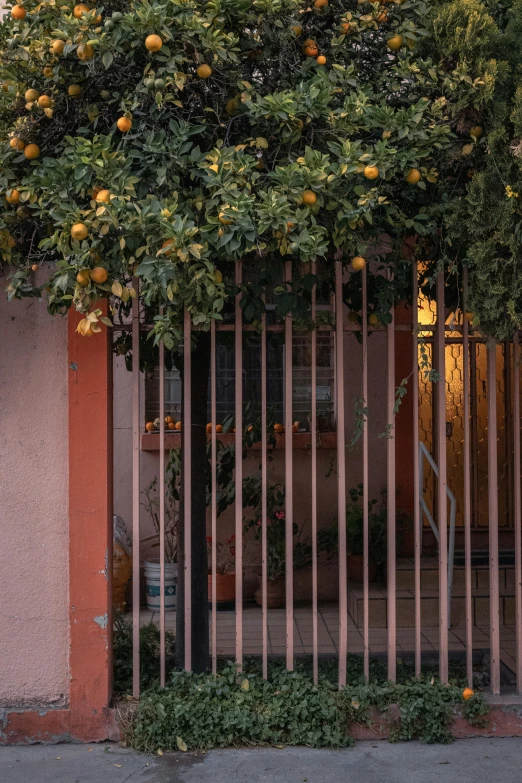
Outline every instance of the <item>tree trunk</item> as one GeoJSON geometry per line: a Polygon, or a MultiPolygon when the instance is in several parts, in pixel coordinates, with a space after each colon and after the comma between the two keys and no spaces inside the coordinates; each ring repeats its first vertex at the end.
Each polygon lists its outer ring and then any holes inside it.
{"type": "MultiPolygon", "coordinates": [[[[206,536],[206,479],[208,469],[206,451],[206,432],[209,376],[210,368],[210,333],[193,333],[195,348],[191,357],[192,370],[191,375],[191,401],[192,425],[190,434],[183,426],[182,433],[182,463],[180,517],[178,528],[178,580],[176,626],[176,666],[185,668],[184,579],[185,575],[184,534],[184,496],[183,481],[186,437],[191,437],[191,473],[192,479],[191,502],[191,532],[192,646],[192,672],[205,672],[209,667],[208,584],[208,566],[206,536]]],[[[184,371],[181,367],[181,377],[184,378],[184,371]]]]}

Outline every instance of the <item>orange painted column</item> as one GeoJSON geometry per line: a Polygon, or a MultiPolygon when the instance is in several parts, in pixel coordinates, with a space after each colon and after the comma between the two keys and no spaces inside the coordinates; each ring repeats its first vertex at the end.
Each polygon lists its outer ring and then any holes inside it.
{"type": "Polygon", "coordinates": [[[110,736],[111,713],[109,709],[112,678],[112,634],[111,597],[113,492],[112,487],[113,460],[112,445],[112,355],[110,330],[103,326],[102,332],[89,337],[82,337],[75,332],[81,316],[71,310],[68,323],[69,459],[70,580],[69,586],[70,630],[70,733],[74,738],[92,741],[110,736]]]}

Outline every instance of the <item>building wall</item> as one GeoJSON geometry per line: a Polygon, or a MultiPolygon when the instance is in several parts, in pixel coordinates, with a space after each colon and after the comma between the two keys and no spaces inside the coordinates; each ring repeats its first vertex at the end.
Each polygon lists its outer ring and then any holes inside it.
{"type": "Polygon", "coordinates": [[[0,706],[64,703],[69,689],[68,654],[68,449],[67,424],[67,319],[49,316],[43,303],[36,300],[8,303],[4,299],[0,304],[0,683],[0,706]]]}

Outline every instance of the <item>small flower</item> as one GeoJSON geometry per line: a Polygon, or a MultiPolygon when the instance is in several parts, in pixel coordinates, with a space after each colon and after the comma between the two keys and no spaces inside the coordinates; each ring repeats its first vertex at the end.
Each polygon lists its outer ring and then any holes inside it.
{"type": "Polygon", "coordinates": [[[285,513],[284,511],[280,511],[275,514],[277,518],[278,519],[280,520],[285,519],[285,513]]]}
{"type": "Polygon", "coordinates": [[[514,191],[509,184],[506,187],[506,194],[508,198],[518,198],[519,196],[518,192],[514,191]]]}

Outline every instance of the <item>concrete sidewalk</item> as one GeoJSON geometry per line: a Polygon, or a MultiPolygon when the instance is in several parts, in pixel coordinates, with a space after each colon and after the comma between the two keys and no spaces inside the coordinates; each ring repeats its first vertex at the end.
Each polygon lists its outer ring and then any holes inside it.
{"type": "Polygon", "coordinates": [[[449,746],[425,745],[418,743],[392,744],[382,741],[373,743],[361,742],[353,748],[341,751],[315,750],[300,748],[213,751],[206,754],[168,754],[161,758],[140,755],[113,745],[75,745],[0,747],[0,783],[345,783],[491,783],[520,783],[522,779],[522,738],[508,739],[481,739],[461,740],[449,746]]]}

